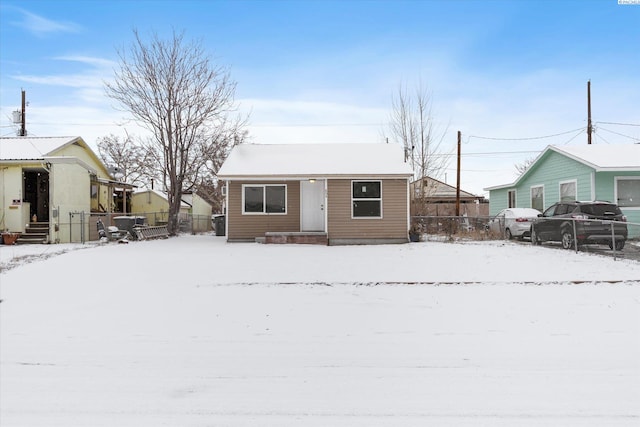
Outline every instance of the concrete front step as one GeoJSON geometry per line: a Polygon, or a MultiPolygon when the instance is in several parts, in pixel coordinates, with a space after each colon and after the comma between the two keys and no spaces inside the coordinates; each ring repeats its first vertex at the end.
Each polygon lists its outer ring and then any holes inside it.
{"type": "Polygon", "coordinates": [[[49,222],[32,222],[25,228],[25,232],[17,239],[16,244],[40,244],[47,243],[47,237],[49,233],[49,222]]]}
{"type": "Polygon", "coordinates": [[[328,245],[328,235],[324,232],[267,232],[265,234],[264,243],[269,244],[307,244],[328,245]]]}
{"type": "Polygon", "coordinates": [[[47,236],[46,234],[42,235],[40,234],[22,234],[21,237],[16,240],[16,244],[42,244],[47,243],[47,236]]]}

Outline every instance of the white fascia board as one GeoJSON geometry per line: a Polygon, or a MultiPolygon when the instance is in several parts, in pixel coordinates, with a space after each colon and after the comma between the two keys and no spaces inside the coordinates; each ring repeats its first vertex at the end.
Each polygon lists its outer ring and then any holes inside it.
{"type": "Polygon", "coordinates": [[[43,157],[39,159],[30,159],[0,160],[0,164],[20,166],[20,165],[39,166],[43,166],[47,163],[54,164],[76,164],[80,166],[93,174],[97,174],[96,170],[83,161],[75,157],[71,157],[63,156],[58,157],[54,156],[55,157],[43,157]]]}
{"type": "Polygon", "coordinates": [[[408,179],[409,175],[401,174],[403,175],[321,175],[289,176],[284,175],[280,176],[241,175],[218,175],[219,179],[230,181],[245,181],[249,180],[272,181],[303,181],[311,179],[323,179],[325,180],[338,179],[408,179]]]}
{"type": "Polygon", "coordinates": [[[76,157],[58,156],[60,157],[44,157],[43,161],[53,164],[77,164],[91,173],[97,174],[97,171],[86,163],[76,157]]]}
{"type": "Polygon", "coordinates": [[[489,191],[502,189],[513,188],[517,185],[514,183],[510,183],[512,184],[500,185],[496,186],[488,187],[483,188],[483,191],[489,191]]]}

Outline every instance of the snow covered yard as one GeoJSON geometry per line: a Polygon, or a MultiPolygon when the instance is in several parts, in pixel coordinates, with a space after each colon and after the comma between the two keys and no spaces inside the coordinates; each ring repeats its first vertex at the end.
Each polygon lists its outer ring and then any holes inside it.
{"type": "Polygon", "coordinates": [[[338,247],[229,244],[213,236],[183,236],[169,240],[106,245],[74,250],[82,246],[1,247],[0,303],[0,426],[310,426],[634,426],[640,424],[640,263],[502,242],[441,243],[433,242],[388,246],[338,247]],[[69,252],[33,263],[22,257],[35,249],[49,255],[62,249],[69,252]]]}

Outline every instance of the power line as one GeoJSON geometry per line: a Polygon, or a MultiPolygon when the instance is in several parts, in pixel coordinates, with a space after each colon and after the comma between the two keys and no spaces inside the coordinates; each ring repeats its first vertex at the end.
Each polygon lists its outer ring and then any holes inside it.
{"type": "Polygon", "coordinates": [[[309,123],[305,124],[251,124],[247,126],[252,127],[363,127],[380,126],[384,124],[378,123],[335,123],[313,124],[309,123]]]}
{"type": "Polygon", "coordinates": [[[599,121],[594,123],[599,124],[607,124],[614,125],[629,126],[633,126],[640,127],[640,124],[627,123],[611,122],[610,122],[599,121]]]}
{"type": "Polygon", "coordinates": [[[601,134],[595,133],[596,138],[598,138],[602,140],[607,144],[611,144],[608,140],[604,138],[601,134]]]}
{"type": "Polygon", "coordinates": [[[515,141],[534,140],[545,139],[568,134],[573,133],[578,131],[582,131],[586,130],[586,127],[579,128],[563,132],[549,135],[531,137],[519,138],[509,138],[489,137],[473,135],[469,135],[468,139],[474,138],[479,139],[489,140],[508,141],[515,141]]]}
{"type": "Polygon", "coordinates": [[[83,123],[78,123],[46,122],[34,122],[30,121],[29,123],[30,125],[47,126],[56,126],[60,125],[65,126],[119,126],[118,124],[114,123],[89,123],[91,122],[83,123]]]}
{"type": "Polygon", "coordinates": [[[602,130],[624,137],[628,138],[635,141],[640,141],[640,138],[638,138],[623,134],[618,132],[612,131],[608,129],[601,127],[600,127],[597,129],[602,130]]]}
{"type": "MultiPolygon", "coordinates": [[[[539,150],[529,150],[525,151],[503,151],[483,152],[461,153],[462,156],[477,156],[500,155],[526,154],[538,153],[541,151],[539,150]]],[[[451,157],[456,156],[456,153],[433,153],[430,157],[451,157]]]]}
{"type": "Polygon", "coordinates": [[[572,141],[580,135],[581,135],[586,128],[582,128],[584,129],[580,129],[580,131],[575,135],[564,143],[563,145],[566,145],[572,141]]]}

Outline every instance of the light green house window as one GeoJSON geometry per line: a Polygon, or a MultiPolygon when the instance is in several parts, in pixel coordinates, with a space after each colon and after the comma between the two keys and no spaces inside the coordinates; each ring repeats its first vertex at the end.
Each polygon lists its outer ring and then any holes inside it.
{"type": "Polygon", "coordinates": [[[560,182],[560,201],[562,202],[577,201],[577,183],[575,179],[570,181],[560,182]]]}
{"type": "Polygon", "coordinates": [[[531,186],[531,208],[536,209],[541,212],[544,211],[544,185],[538,186],[531,186]]]}
{"type": "Polygon", "coordinates": [[[508,193],[508,208],[516,208],[516,190],[509,190],[508,193]]]}
{"type": "Polygon", "coordinates": [[[621,207],[640,207],[640,178],[617,178],[616,181],[617,204],[621,207]]]}

